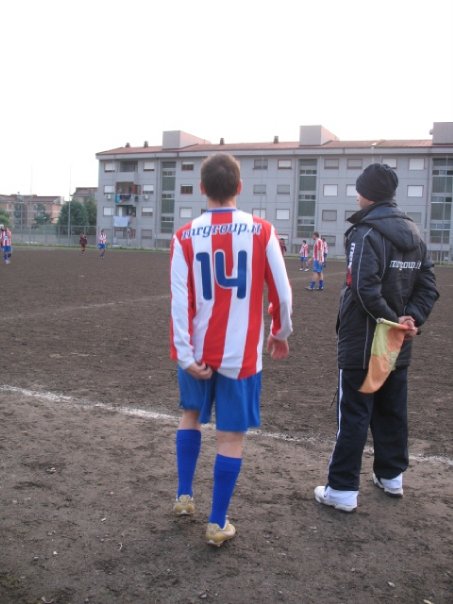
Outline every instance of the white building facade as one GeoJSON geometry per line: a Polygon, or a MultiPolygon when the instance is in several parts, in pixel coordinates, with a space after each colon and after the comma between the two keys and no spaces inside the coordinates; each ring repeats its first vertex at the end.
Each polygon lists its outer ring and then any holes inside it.
{"type": "Polygon", "coordinates": [[[238,206],[242,209],[261,216],[274,224],[280,236],[286,240],[289,251],[296,253],[303,239],[309,240],[315,229],[328,241],[330,257],[343,255],[343,235],[349,224],[346,219],[357,210],[355,183],[358,176],[367,165],[376,162],[387,163],[398,173],[399,185],[395,198],[398,204],[418,225],[435,261],[450,260],[453,256],[453,237],[451,217],[453,190],[453,122],[435,122],[429,140],[395,140],[341,141],[333,134],[321,126],[300,126],[299,142],[280,142],[276,136],[271,143],[248,143],[228,144],[222,139],[217,145],[181,131],[164,131],[162,146],[152,147],[146,143],[141,147],[126,146],[98,153],[99,179],[97,194],[97,227],[106,231],[110,244],[143,248],[168,247],[174,231],[204,211],[207,204],[199,189],[201,163],[207,156],[220,152],[233,154],[240,161],[243,189],[238,199],[238,206]]]}

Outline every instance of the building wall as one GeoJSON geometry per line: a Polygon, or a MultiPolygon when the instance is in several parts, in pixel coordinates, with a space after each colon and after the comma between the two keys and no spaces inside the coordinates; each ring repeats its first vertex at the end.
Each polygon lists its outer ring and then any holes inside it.
{"type": "MultiPolygon", "coordinates": [[[[367,165],[374,162],[388,163],[395,167],[399,180],[396,201],[417,223],[425,239],[429,243],[430,235],[431,191],[435,157],[447,157],[453,162],[453,140],[446,147],[418,146],[408,141],[381,149],[372,144],[368,146],[323,148],[328,132],[323,129],[321,133],[323,137],[322,144],[311,148],[296,146],[283,150],[280,145],[248,148],[246,146],[234,148],[217,145],[208,148],[195,144],[190,149],[137,151],[126,149],[99,155],[99,183],[97,195],[98,215],[98,229],[104,228],[113,243],[122,244],[124,240],[137,247],[168,246],[173,232],[201,213],[206,206],[206,200],[199,191],[200,166],[204,158],[215,152],[230,152],[240,161],[243,189],[238,199],[238,206],[246,211],[258,213],[274,224],[279,234],[287,240],[288,249],[296,253],[303,238],[309,239],[312,231],[317,230],[328,239],[331,256],[343,255],[343,234],[348,226],[347,217],[357,209],[355,183],[358,176],[367,165]],[[314,191],[308,191],[308,197],[314,197],[314,208],[312,217],[304,214],[312,202],[302,200],[306,192],[300,188],[304,182],[315,182],[314,191]],[[126,162],[137,162],[134,171],[128,171],[132,165],[126,162]],[[308,169],[309,174],[305,181],[302,177],[308,169]],[[121,226],[114,225],[121,216],[121,226]],[[300,217],[299,206],[304,208],[300,217]]],[[[433,251],[444,256],[451,255],[451,216],[446,215],[441,226],[449,229],[448,240],[429,244],[433,251]]],[[[453,163],[450,170],[453,179],[453,163]]]]}

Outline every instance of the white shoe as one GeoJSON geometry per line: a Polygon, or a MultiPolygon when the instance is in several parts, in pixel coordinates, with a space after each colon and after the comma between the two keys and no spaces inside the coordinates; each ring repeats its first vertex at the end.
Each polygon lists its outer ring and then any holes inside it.
{"type": "Polygon", "coordinates": [[[383,489],[384,493],[392,497],[403,497],[403,489],[402,472],[394,478],[390,479],[378,478],[373,472],[373,481],[374,485],[382,489],[383,489]]]}
{"type": "Polygon", "coordinates": [[[314,495],[317,502],[326,505],[331,506],[338,510],[346,512],[352,512],[356,510],[357,506],[357,501],[358,491],[342,491],[333,489],[330,487],[319,486],[314,489],[314,495]]]}

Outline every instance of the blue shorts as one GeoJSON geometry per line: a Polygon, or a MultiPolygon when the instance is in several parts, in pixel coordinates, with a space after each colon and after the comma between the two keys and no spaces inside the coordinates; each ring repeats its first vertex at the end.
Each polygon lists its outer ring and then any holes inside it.
{"type": "Polygon", "coordinates": [[[99,249],[101,250],[105,250],[106,248],[106,244],[99,243],[98,246],[99,249]]]}
{"type": "Polygon", "coordinates": [[[313,269],[312,267],[313,272],[320,273],[323,271],[323,264],[317,260],[313,260],[313,269]]]}
{"type": "Polygon", "coordinates": [[[248,428],[260,426],[260,407],[261,373],[242,379],[232,379],[215,372],[209,380],[198,380],[185,371],[178,367],[178,380],[180,391],[180,407],[185,410],[194,410],[199,411],[199,423],[208,423],[211,418],[212,407],[215,400],[215,408],[216,428],[221,431],[246,432],[248,428]]]}

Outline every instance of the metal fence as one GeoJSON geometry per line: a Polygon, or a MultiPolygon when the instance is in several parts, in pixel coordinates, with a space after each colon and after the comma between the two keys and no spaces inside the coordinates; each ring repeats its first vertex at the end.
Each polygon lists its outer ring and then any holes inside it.
{"type": "MultiPolygon", "coordinates": [[[[78,246],[80,234],[86,233],[88,241],[88,246],[95,246],[97,242],[97,226],[81,226],[71,225],[69,231],[67,225],[55,225],[51,224],[31,227],[25,226],[21,228],[20,225],[13,227],[13,244],[56,246],[78,246]]],[[[169,249],[171,240],[152,236],[140,237],[135,232],[128,229],[105,229],[107,236],[108,246],[121,248],[140,249],[169,249]]],[[[453,259],[452,250],[448,244],[442,249],[428,249],[432,260],[437,264],[450,264],[453,259]]],[[[289,255],[297,255],[300,245],[293,245],[289,251],[289,255]]],[[[337,258],[344,257],[336,255],[337,258]]]]}
{"type": "MultiPolygon", "coordinates": [[[[78,246],[80,234],[85,233],[88,240],[88,246],[95,246],[97,243],[97,230],[96,226],[82,225],[71,225],[68,232],[68,225],[60,225],[49,224],[37,226],[25,226],[17,225],[12,228],[12,233],[13,245],[31,245],[54,246],[78,246]]],[[[108,247],[112,247],[136,249],[168,249],[170,246],[170,239],[159,239],[152,236],[139,238],[134,231],[127,229],[104,229],[107,236],[108,247]]]]}
{"type": "Polygon", "coordinates": [[[45,245],[54,246],[74,246],[79,244],[79,240],[80,234],[85,233],[87,236],[89,245],[96,245],[96,227],[87,225],[85,226],[71,226],[68,232],[68,226],[48,224],[37,226],[14,226],[12,234],[13,244],[45,245]]]}

